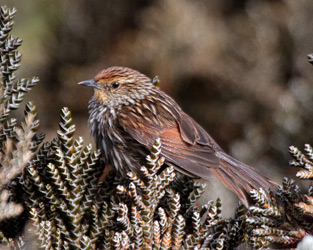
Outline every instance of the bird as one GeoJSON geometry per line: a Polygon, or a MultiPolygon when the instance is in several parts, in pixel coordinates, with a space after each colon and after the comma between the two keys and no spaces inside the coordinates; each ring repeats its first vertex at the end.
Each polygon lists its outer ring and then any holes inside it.
{"type": "Polygon", "coordinates": [[[100,150],[105,162],[124,177],[129,171],[139,172],[140,167],[145,164],[146,157],[156,139],[161,139],[161,154],[165,159],[165,165],[174,167],[177,171],[193,178],[200,178],[208,181],[214,176],[228,188],[236,194],[243,204],[247,207],[249,203],[248,195],[251,190],[261,188],[266,191],[276,188],[275,183],[252,168],[227,154],[204,129],[196,121],[183,111],[181,107],[168,95],[157,87],[149,77],[133,69],[120,66],[113,66],[102,70],[92,79],[79,82],[78,84],[94,88],[94,94],[88,103],[89,115],[88,123],[91,133],[95,139],[96,147],[100,150]]]}

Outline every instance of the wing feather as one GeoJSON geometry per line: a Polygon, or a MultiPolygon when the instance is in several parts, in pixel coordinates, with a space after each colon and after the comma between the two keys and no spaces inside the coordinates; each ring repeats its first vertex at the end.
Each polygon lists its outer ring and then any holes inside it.
{"type": "Polygon", "coordinates": [[[179,113],[178,122],[179,128],[181,135],[182,139],[187,143],[193,145],[198,144],[200,145],[207,146],[216,150],[222,150],[214,140],[200,125],[184,112],[179,113]]]}
{"type": "MultiPolygon", "coordinates": [[[[209,179],[212,177],[212,173],[210,169],[219,167],[219,160],[215,153],[214,148],[202,145],[197,143],[197,140],[202,140],[203,144],[209,144],[210,137],[207,134],[197,123],[186,115],[184,115],[184,124],[180,125],[179,118],[172,116],[173,120],[162,121],[157,124],[151,122],[157,117],[147,117],[154,114],[150,112],[143,112],[146,119],[139,119],[141,114],[136,114],[136,112],[128,112],[128,116],[120,116],[119,123],[125,131],[129,133],[135,140],[144,145],[149,149],[150,149],[156,138],[160,138],[162,145],[161,154],[166,158],[167,162],[172,164],[179,170],[191,176],[209,179]],[[137,126],[140,120],[141,126],[137,126]]],[[[158,112],[165,112],[163,110],[158,112]]]]}

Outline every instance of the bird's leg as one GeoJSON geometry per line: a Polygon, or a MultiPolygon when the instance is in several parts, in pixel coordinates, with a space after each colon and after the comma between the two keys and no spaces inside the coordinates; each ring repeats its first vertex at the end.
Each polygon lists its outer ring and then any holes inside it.
{"type": "Polygon", "coordinates": [[[108,174],[113,168],[111,164],[105,164],[105,166],[102,174],[99,179],[99,182],[103,182],[106,178],[108,174]]]}

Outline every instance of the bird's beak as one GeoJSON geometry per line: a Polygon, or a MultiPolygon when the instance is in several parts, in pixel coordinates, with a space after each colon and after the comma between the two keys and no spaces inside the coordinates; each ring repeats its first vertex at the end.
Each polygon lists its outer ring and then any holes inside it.
{"type": "Polygon", "coordinates": [[[94,81],[96,80],[90,79],[92,80],[87,80],[79,82],[79,83],[77,84],[82,85],[95,88],[100,89],[101,89],[101,86],[94,81]]]}

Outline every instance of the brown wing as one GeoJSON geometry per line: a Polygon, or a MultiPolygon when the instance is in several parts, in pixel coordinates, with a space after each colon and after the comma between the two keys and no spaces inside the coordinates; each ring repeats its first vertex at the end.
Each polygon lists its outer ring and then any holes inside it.
{"type": "MultiPolygon", "coordinates": [[[[150,149],[156,138],[161,138],[162,149],[161,153],[166,159],[168,163],[172,163],[178,170],[188,175],[208,179],[212,177],[212,173],[210,169],[219,167],[219,160],[215,154],[215,150],[220,149],[217,145],[201,126],[197,124],[194,120],[184,113],[178,112],[173,107],[170,110],[162,105],[152,108],[146,103],[145,108],[139,111],[134,107],[125,107],[122,114],[119,119],[119,123],[125,131],[129,133],[133,138],[150,149]]],[[[140,108],[144,107],[141,103],[140,108]]],[[[174,103],[174,107],[178,104],[174,103]]]]}
{"type": "Polygon", "coordinates": [[[162,145],[162,149],[161,153],[167,160],[169,162],[173,163],[178,169],[182,169],[182,172],[188,173],[189,175],[194,176],[200,177],[205,179],[209,179],[213,176],[210,168],[219,168],[219,159],[216,157],[215,152],[212,148],[196,144],[192,145],[188,144],[183,140],[179,129],[177,125],[169,129],[165,129],[161,131],[159,136],[161,140],[162,145]]]}

